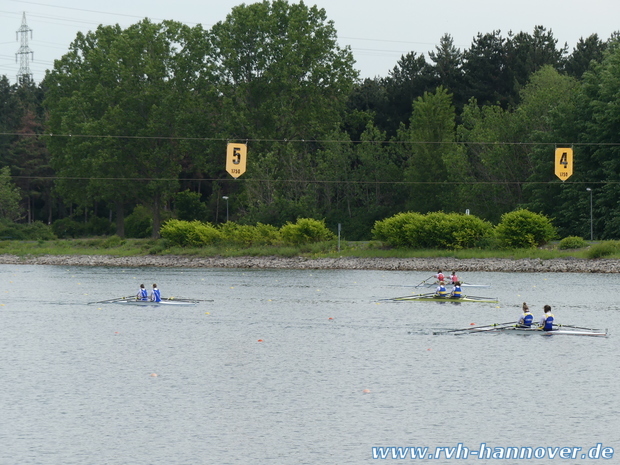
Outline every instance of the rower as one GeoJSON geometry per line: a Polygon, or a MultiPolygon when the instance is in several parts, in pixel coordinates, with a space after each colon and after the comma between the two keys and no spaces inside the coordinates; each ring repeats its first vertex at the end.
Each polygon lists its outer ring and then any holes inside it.
{"type": "Polygon", "coordinates": [[[445,277],[442,271],[440,269],[435,276],[438,282],[443,282],[445,278],[445,277]]]}
{"type": "Polygon", "coordinates": [[[141,284],[139,290],[139,291],[136,297],[136,300],[140,300],[147,301],[148,299],[148,293],[146,289],[144,284],[141,284]]]}
{"type": "Polygon", "coordinates": [[[456,283],[460,281],[455,271],[453,271],[450,277],[452,284],[456,285],[456,283]]]}
{"type": "Polygon", "coordinates": [[[544,305],[544,314],[541,318],[539,322],[539,326],[542,330],[547,331],[552,331],[553,329],[554,316],[551,312],[551,307],[548,305],[544,305]]]}
{"type": "Polygon", "coordinates": [[[150,296],[150,300],[154,302],[161,302],[161,297],[160,290],[158,289],[156,284],[153,284],[153,288],[150,296]]]}
{"type": "Polygon", "coordinates": [[[462,297],[462,293],[461,284],[458,280],[453,283],[454,285],[450,295],[454,298],[460,298],[462,297]]]}
{"type": "Polygon", "coordinates": [[[522,306],[523,313],[517,323],[517,327],[524,328],[530,328],[533,322],[533,315],[530,313],[528,305],[524,302],[522,306]]]}
{"type": "Polygon", "coordinates": [[[435,294],[436,295],[440,297],[446,297],[448,293],[443,280],[440,280],[437,288],[435,294]]]}

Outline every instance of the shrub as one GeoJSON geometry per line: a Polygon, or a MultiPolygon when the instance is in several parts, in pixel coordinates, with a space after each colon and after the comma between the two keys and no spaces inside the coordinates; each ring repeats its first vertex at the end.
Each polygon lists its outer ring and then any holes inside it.
{"type": "Polygon", "coordinates": [[[397,214],[384,220],[376,221],[372,231],[373,239],[385,242],[389,245],[395,247],[417,247],[410,244],[419,242],[418,235],[421,227],[420,224],[424,216],[415,212],[406,212],[397,214]]]}
{"type": "Polygon", "coordinates": [[[125,235],[129,238],[146,238],[152,236],[152,214],[148,209],[141,205],[137,205],[131,214],[126,217],[124,222],[125,228],[125,235]]]}
{"type": "Polygon", "coordinates": [[[585,247],[589,244],[581,237],[577,236],[569,236],[564,238],[559,242],[558,247],[560,250],[571,249],[577,249],[585,247]]]}
{"type": "Polygon", "coordinates": [[[601,242],[592,246],[586,253],[587,258],[594,259],[612,255],[620,251],[620,242],[616,241],[604,241],[606,242],[601,242]]]}
{"type": "Polygon", "coordinates": [[[106,248],[115,248],[120,246],[127,242],[117,235],[113,235],[101,242],[101,247],[106,248]]]}
{"type": "Polygon", "coordinates": [[[113,235],[115,231],[115,227],[114,223],[111,223],[108,219],[94,216],[91,216],[86,224],[85,233],[90,236],[106,236],[113,235]]]}
{"type": "Polygon", "coordinates": [[[39,221],[36,221],[30,224],[24,224],[14,223],[8,220],[2,220],[0,223],[0,239],[5,240],[51,240],[58,239],[50,227],[39,221]]]}
{"type": "Polygon", "coordinates": [[[69,238],[84,237],[86,234],[86,224],[76,221],[71,218],[65,218],[54,221],[52,225],[52,230],[57,237],[62,239],[65,238],[69,238]]]}
{"type": "Polygon", "coordinates": [[[533,248],[542,245],[555,238],[557,234],[549,218],[541,214],[537,214],[524,209],[519,209],[502,215],[500,222],[495,228],[495,233],[503,248],[533,248]]]}
{"type": "Polygon", "coordinates": [[[429,213],[425,215],[409,212],[399,214],[381,221],[376,222],[372,232],[374,239],[383,241],[394,247],[421,249],[425,248],[442,249],[458,249],[475,247],[486,237],[492,235],[493,228],[490,223],[475,216],[453,213],[448,214],[441,212],[429,213]]]}
{"type": "Polygon", "coordinates": [[[240,245],[247,247],[255,245],[273,245],[280,241],[280,235],[279,231],[276,227],[259,223],[255,226],[247,225],[241,225],[229,221],[219,226],[219,230],[222,235],[222,241],[240,245]]]}
{"type": "Polygon", "coordinates": [[[221,240],[222,234],[214,226],[209,223],[204,223],[197,221],[190,222],[173,219],[165,222],[160,231],[161,237],[174,245],[185,247],[199,247],[213,244],[221,240]]]}
{"type": "Polygon", "coordinates": [[[280,228],[280,232],[283,243],[291,245],[296,245],[333,240],[336,238],[335,234],[329,230],[325,224],[324,220],[317,220],[309,218],[299,218],[295,224],[288,222],[280,228]]]}

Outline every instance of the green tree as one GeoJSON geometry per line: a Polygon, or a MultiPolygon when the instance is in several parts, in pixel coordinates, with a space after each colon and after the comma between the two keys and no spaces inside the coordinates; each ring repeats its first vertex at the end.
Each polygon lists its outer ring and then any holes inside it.
{"type": "Polygon", "coordinates": [[[437,84],[442,86],[453,94],[453,101],[459,114],[467,99],[464,93],[465,89],[463,72],[462,68],[463,62],[463,53],[455,45],[451,35],[446,34],[441,37],[439,45],[435,47],[435,51],[429,52],[429,58],[434,64],[433,71],[437,84]]]}
{"type": "Polygon", "coordinates": [[[52,163],[59,176],[58,189],[67,199],[81,205],[99,199],[116,205],[117,235],[123,236],[125,206],[142,199],[150,205],[153,215],[153,235],[157,237],[161,220],[160,214],[164,204],[178,188],[177,180],[186,152],[174,139],[184,131],[179,124],[197,77],[204,64],[204,49],[193,46],[194,36],[189,27],[170,21],[157,24],[144,20],[123,31],[119,26],[100,26],[96,31],[78,35],[67,53],[55,63],[54,69],[46,76],[45,85],[49,89],[45,103],[50,113],[49,131],[57,136],[49,137],[49,148],[52,155],[52,163]]]}
{"type": "Polygon", "coordinates": [[[451,95],[444,88],[440,87],[433,93],[425,93],[423,97],[419,97],[413,104],[413,111],[408,129],[402,124],[397,138],[401,143],[401,152],[406,161],[404,178],[410,185],[407,209],[424,213],[452,208],[451,203],[453,192],[453,184],[448,184],[449,178],[449,168],[447,158],[455,148],[455,110],[452,104],[451,95]]]}
{"type": "Polygon", "coordinates": [[[564,65],[564,71],[570,76],[580,79],[586,71],[590,69],[592,61],[599,63],[602,61],[604,52],[608,44],[600,40],[597,34],[593,34],[584,39],[581,37],[570,55],[566,59],[564,65]]]}
{"type": "Polygon", "coordinates": [[[517,105],[520,90],[526,85],[529,80],[531,75],[540,69],[545,66],[551,66],[555,69],[559,69],[567,51],[567,46],[557,49],[557,39],[554,38],[552,31],[548,31],[542,26],[535,26],[534,30],[532,34],[521,32],[514,35],[510,35],[506,42],[507,54],[507,64],[510,70],[510,76],[513,82],[512,94],[511,101],[513,105],[517,105]]]}
{"type": "Polygon", "coordinates": [[[414,52],[410,52],[400,58],[397,64],[383,81],[385,89],[388,108],[386,115],[387,124],[385,128],[388,136],[393,137],[396,133],[401,123],[408,124],[411,116],[413,101],[427,92],[434,90],[433,71],[432,67],[427,63],[423,54],[418,55],[414,52]]]}
{"type": "Polygon", "coordinates": [[[508,61],[506,41],[501,35],[500,30],[485,34],[478,33],[471,46],[463,52],[463,69],[469,98],[473,98],[481,105],[494,105],[499,104],[502,108],[506,108],[511,100],[510,96],[513,88],[513,83],[508,65],[508,61]]]}
{"type": "MultiPolygon", "coordinates": [[[[602,239],[617,239],[620,228],[620,206],[617,200],[617,187],[620,182],[620,109],[617,104],[620,93],[620,40],[610,42],[602,63],[594,63],[592,69],[584,74],[581,91],[577,99],[576,112],[579,117],[579,124],[573,126],[574,132],[584,144],[580,149],[580,169],[583,173],[583,181],[592,189],[595,225],[594,224],[595,236],[602,239]]],[[[585,194],[584,184],[580,190],[582,203],[588,202],[590,197],[585,194]]],[[[584,213],[589,213],[588,208],[582,208],[584,213]]]]}
{"type": "Polygon", "coordinates": [[[264,222],[275,213],[283,219],[281,214],[291,215],[304,210],[315,211],[319,202],[316,182],[318,166],[315,154],[320,148],[318,143],[304,142],[321,140],[339,128],[346,103],[358,74],[353,67],[354,61],[350,48],[339,48],[333,22],[327,20],[325,10],[303,4],[290,4],[282,0],[236,6],[225,20],[214,25],[211,31],[213,47],[210,59],[219,78],[217,89],[222,108],[221,129],[227,138],[252,139],[246,179],[258,178],[262,182],[247,182],[247,192],[235,194],[246,202],[238,208],[247,209],[254,220],[264,222]]]}
{"type": "Polygon", "coordinates": [[[21,194],[18,188],[14,184],[12,180],[9,167],[5,166],[0,169],[0,219],[3,219],[11,221],[17,221],[23,218],[23,210],[20,204],[21,198],[21,194]]]}
{"type": "Polygon", "coordinates": [[[558,142],[575,142],[577,112],[575,107],[580,88],[576,79],[561,74],[550,66],[542,68],[531,76],[530,82],[521,93],[522,102],[515,114],[516,123],[522,127],[523,141],[531,143],[524,146],[528,153],[528,171],[522,173],[527,181],[523,188],[523,206],[532,211],[538,211],[554,218],[554,223],[562,236],[579,233],[585,235],[583,216],[587,210],[583,204],[586,196],[583,187],[578,183],[584,180],[582,151],[580,147],[574,147],[576,167],[569,182],[561,182],[554,173],[553,164],[555,148],[558,142]]]}

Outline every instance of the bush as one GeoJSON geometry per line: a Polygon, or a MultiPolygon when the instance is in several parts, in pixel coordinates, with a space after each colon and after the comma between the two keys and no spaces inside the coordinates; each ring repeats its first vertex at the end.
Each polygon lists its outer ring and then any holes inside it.
{"type": "Polygon", "coordinates": [[[376,222],[372,230],[373,239],[385,242],[392,247],[412,247],[411,243],[419,243],[418,237],[416,237],[416,233],[421,226],[423,219],[423,215],[413,212],[406,212],[397,214],[389,218],[376,222]]]}
{"type": "Polygon", "coordinates": [[[86,224],[81,222],[77,222],[71,218],[65,218],[54,221],[52,225],[52,230],[57,237],[62,239],[67,238],[73,238],[82,237],[86,236],[86,224]]]}
{"type": "Polygon", "coordinates": [[[495,229],[495,233],[503,248],[534,248],[544,244],[558,236],[556,230],[551,223],[550,219],[543,215],[534,213],[524,209],[519,209],[502,215],[500,222],[495,229]]]}
{"type": "Polygon", "coordinates": [[[40,221],[36,221],[30,224],[24,224],[14,223],[8,220],[0,221],[0,240],[51,240],[58,239],[51,228],[40,221]]]}
{"type": "Polygon", "coordinates": [[[127,242],[117,235],[113,235],[101,242],[101,247],[109,249],[110,248],[116,248],[126,243],[127,242]]]}
{"type": "Polygon", "coordinates": [[[186,247],[199,247],[213,244],[221,240],[222,234],[214,226],[209,223],[204,223],[197,221],[190,222],[173,219],[165,222],[160,231],[161,236],[171,244],[186,247]]]}
{"type": "Polygon", "coordinates": [[[336,235],[327,228],[324,220],[317,220],[309,218],[299,218],[294,224],[289,222],[280,228],[280,232],[283,243],[291,245],[297,245],[315,242],[322,242],[336,239],[336,235]]]}
{"type": "Polygon", "coordinates": [[[259,223],[255,226],[247,225],[240,225],[230,221],[218,226],[221,233],[223,242],[237,244],[246,247],[260,245],[274,245],[280,241],[280,232],[276,227],[259,223]]]}
{"type": "Polygon", "coordinates": [[[396,247],[419,249],[429,248],[436,249],[448,249],[452,250],[475,247],[486,237],[492,235],[493,228],[490,223],[475,216],[453,213],[448,214],[441,212],[429,213],[425,215],[409,212],[399,214],[381,221],[377,221],[372,231],[374,239],[386,242],[390,245],[396,247]]]}
{"type": "Polygon", "coordinates": [[[125,228],[125,235],[129,238],[149,238],[152,234],[152,214],[148,209],[141,205],[137,205],[131,214],[126,217],[124,222],[125,228]]]}
{"type": "Polygon", "coordinates": [[[559,242],[558,247],[560,250],[573,249],[577,249],[585,247],[589,244],[581,237],[577,236],[569,236],[564,238],[559,242]]]}
{"type": "Polygon", "coordinates": [[[601,242],[592,246],[586,253],[587,258],[594,259],[612,255],[620,251],[620,242],[616,241],[604,241],[606,242],[601,242]]]}
{"type": "Polygon", "coordinates": [[[115,234],[115,227],[114,223],[111,223],[108,219],[94,216],[91,216],[86,224],[85,231],[86,234],[92,236],[109,236],[115,234]]]}

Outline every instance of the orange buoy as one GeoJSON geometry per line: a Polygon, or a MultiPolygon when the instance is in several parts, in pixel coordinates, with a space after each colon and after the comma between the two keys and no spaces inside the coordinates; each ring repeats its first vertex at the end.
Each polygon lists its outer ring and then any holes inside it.
{"type": "Polygon", "coordinates": [[[472,326],[474,326],[476,324],[472,322],[472,323],[469,324],[472,326]]]}
{"type": "Polygon", "coordinates": [[[258,342],[263,342],[263,340],[262,339],[258,339],[258,342]]]}
{"type": "Polygon", "coordinates": [[[362,392],[365,394],[367,394],[371,392],[369,389],[364,389],[362,392]]]}
{"type": "Polygon", "coordinates": [[[151,373],[150,377],[158,377],[158,374],[154,373],[151,373]]]}

